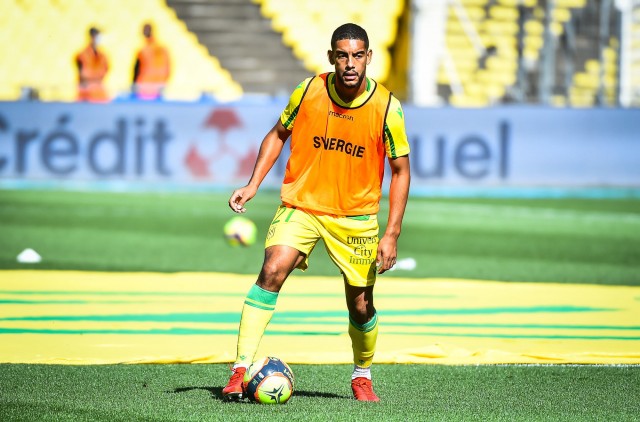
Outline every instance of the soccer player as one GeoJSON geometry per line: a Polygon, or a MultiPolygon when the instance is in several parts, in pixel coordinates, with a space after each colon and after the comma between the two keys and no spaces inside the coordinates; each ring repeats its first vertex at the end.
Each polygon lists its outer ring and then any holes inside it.
{"type": "Polygon", "coordinates": [[[378,332],[378,319],[373,299],[373,292],[376,276],[390,269],[396,262],[398,238],[407,201],[410,181],[409,150],[400,103],[387,89],[366,75],[366,69],[372,58],[366,30],[350,22],[337,28],[332,35],[328,58],[336,71],[306,79],[294,91],[279,120],[262,141],[252,176],[247,185],[234,191],[229,200],[229,205],[235,213],[246,213],[245,205],[257,192],[259,186],[280,155],[286,141],[291,136],[291,151],[281,191],[282,204],[277,210],[266,237],[264,261],[256,282],[248,292],[243,307],[237,344],[237,356],[228,385],[222,390],[225,400],[242,399],[242,380],[256,353],[259,343],[275,309],[278,293],[289,275],[295,268],[306,270],[309,256],[319,239],[323,239],[330,257],[342,273],[349,316],[348,331],[352,342],[354,365],[351,384],[355,399],[362,401],[379,401],[371,382],[371,368],[378,332]],[[382,238],[378,238],[378,215],[386,157],[391,169],[390,206],[386,230],[382,238]]]}

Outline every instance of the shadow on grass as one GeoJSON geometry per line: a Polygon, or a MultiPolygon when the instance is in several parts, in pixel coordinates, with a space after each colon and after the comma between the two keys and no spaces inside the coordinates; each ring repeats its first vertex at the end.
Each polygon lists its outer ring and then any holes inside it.
{"type": "Polygon", "coordinates": [[[219,400],[223,400],[222,391],[223,387],[202,387],[192,386],[190,387],[182,387],[176,388],[171,391],[166,391],[169,393],[182,393],[199,390],[208,391],[212,397],[219,400]]]}
{"type": "Polygon", "coordinates": [[[326,398],[339,398],[350,399],[353,397],[338,394],[322,392],[312,391],[299,390],[295,390],[293,395],[305,397],[326,398]]]}
{"type": "MultiPolygon", "coordinates": [[[[209,392],[214,399],[222,401],[223,399],[222,391],[223,387],[207,387],[192,386],[188,387],[180,387],[168,392],[169,393],[183,393],[197,390],[201,390],[209,392]]],[[[335,398],[352,399],[348,396],[331,393],[312,391],[299,390],[295,390],[294,393],[295,396],[303,397],[326,398],[335,398]]]]}

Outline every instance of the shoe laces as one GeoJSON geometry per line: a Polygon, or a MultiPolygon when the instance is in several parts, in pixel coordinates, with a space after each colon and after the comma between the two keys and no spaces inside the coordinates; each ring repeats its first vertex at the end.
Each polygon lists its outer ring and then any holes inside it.
{"type": "Polygon", "coordinates": [[[239,368],[234,368],[232,369],[233,373],[230,379],[230,382],[238,382],[238,380],[242,381],[243,378],[246,371],[246,369],[241,367],[237,367],[239,368]]]}

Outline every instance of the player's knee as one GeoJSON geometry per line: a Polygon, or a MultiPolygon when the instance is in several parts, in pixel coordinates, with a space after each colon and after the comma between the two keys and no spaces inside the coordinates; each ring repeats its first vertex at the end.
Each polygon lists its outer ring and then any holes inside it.
{"type": "Polygon", "coordinates": [[[271,291],[278,292],[284,283],[288,275],[288,271],[275,263],[265,262],[262,268],[257,281],[258,286],[266,290],[271,291]]]}
{"type": "Polygon", "coordinates": [[[363,325],[370,321],[373,317],[375,313],[375,309],[371,306],[364,302],[357,302],[351,307],[349,309],[350,318],[355,322],[359,324],[363,325]]]}

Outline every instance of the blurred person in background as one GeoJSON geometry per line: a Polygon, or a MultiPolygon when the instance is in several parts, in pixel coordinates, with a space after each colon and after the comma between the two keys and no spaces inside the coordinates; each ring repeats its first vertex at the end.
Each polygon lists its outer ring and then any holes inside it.
{"type": "Polygon", "coordinates": [[[153,36],[153,28],[151,24],[147,23],[143,27],[143,35],[145,39],[145,45],[141,48],[136,57],[133,80],[133,92],[136,98],[144,100],[153,100],[161,98],[163,90],[170,76],[170,59],[168,51],[165,47],[159,44],[153,36]]]}
{"type": "Polygon", "coordinates": [[[103,84],[103,81],[109,69],[108,60],[106,56],[99,48],[101,41],[101,35],[99,30],[92,26],[89,31],[90,41],[88,45],[80,52],[76,56],[76,64],[78,71],[78,100],[92,102],[105,102],[109,100],[108,96],[103,84]]]}

